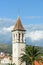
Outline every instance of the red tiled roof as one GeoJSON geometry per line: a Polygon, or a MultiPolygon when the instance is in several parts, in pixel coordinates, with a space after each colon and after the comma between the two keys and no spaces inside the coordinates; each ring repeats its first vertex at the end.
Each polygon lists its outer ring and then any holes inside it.
{"type": "Polygon", "coordinates": [[[25,30],[20,19],[20,17],[18,17],[18,18],[15,25],[13,29],[13,31],[18,30],[20,30],[25,31],[25,30]]]}
{"type": "Polygon", "coordinates": [[[35,60],[34,65],[43,65],[43,63],[41,62],[39,63],[36,61],[35,60]]]}

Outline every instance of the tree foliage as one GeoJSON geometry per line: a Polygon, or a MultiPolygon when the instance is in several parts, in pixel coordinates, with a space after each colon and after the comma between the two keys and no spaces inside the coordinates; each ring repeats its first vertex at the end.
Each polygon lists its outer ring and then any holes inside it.
{"type": "Polygon", "coordinates": [[[41,55],[42,53],[38,47],[32,46],[26,46],[25,50],[23,51],[26,53],[22,53],[20,59],[21,59],[21,63],[26,62],[27,64],[27,65],[31,64],[29,65],[34,65],[34,61],[35,61],[39,62],[41,59],[41,55]]]}

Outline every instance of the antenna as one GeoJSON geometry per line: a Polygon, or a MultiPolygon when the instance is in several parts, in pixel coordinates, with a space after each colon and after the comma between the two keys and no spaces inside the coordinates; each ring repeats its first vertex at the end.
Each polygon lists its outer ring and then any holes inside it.
{"type": "Polygon", "coordinates": [[[20,8],[18,8],[17,15],[19,18],[20,16],[20,8]]]}

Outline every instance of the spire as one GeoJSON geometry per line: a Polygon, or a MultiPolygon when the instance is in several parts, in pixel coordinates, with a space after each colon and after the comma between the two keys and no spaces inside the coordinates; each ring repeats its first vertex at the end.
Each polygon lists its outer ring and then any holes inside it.
{"type": "Polygon", "coordinates": [[[13,29],[13,31],[17,30],[24,31],[25,31],[25,30],[20,19],[20,17],[18,17],[15,25],[13,29]]]}

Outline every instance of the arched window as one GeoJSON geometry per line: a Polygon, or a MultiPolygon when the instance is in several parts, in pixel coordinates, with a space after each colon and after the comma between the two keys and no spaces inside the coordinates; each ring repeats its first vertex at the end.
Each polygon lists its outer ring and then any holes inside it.
{"type": "Polygon", "coordinates": [[[17,38],[17,33],[16,36],[17,38]]]}
{"type": "Polygon", "coordinates": [[[15,36],[14,34],[14,38],[15,40],[15,36]]]}
{"type": "Polygon", "coordinates": [[[24,34],[22,32],[22,43],[23,41],[24,34]]]}
{"type": "Polygon", "coordinates": [[[19,43],[20,41],[20,32],[19,34],[19,43]]]}

